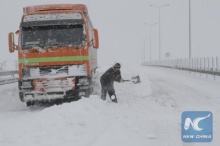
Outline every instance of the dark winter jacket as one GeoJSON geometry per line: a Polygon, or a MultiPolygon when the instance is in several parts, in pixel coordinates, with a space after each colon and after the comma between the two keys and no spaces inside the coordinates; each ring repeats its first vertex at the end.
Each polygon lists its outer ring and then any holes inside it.
{"type": "Polygon", "coordinates": [[[114,71],[114,68],[112,67],[110,68],[101,76],[101,80],[102,84],[109,85],[113,84],[115,82],[113,81],[120,82],[122,81],[121,73],[120,70],[114,71]]]}

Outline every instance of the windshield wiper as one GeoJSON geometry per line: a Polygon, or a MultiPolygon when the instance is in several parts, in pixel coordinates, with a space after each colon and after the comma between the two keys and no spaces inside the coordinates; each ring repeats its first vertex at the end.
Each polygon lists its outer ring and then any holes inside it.
{"type": "Polygon", "coordinates": [[[61,46],[61,44],[56,42],[57,43],[50,43],[46,46],[49,47],[54,47],[61,46]]]}
{"type": "Polygon", "coordinates": [[[22,49],[30,49],[38,47],[42,49],[44,49],[44,46],[41,44],[23,44],[22,47],[22,49]]]}

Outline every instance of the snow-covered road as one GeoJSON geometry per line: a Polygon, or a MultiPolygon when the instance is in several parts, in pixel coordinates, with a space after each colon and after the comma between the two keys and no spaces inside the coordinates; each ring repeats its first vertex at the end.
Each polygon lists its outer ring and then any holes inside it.
{"type": "MultiPolygon", "coordinates": [[[[121,84],[115,82],[115,87],[119,102],[116,104],[109,101],[111,100],[104,101],[100,100],[100,93],[99,78],[97,78],[96,93],[88,98],[84,98],[76,102],[62,104],[58,106],[54,106],[47,108],[36,106],[27,108],[25,103],[20,102],[17,93],[18,91],[16,83],[1,86],[0,91],[0,145],[7,146],[21,146],[26,145],[35,146],[46,146],[50,145],[59,146],[61,145],[66,146],[125,146],[144,146],[148,145],[155,146],[204,146],[208,145],[213,146],[217,146],[220,142],[219,135],[220,137],[220,118],[219,114],[220,110],[220,103],[219,80],[205,79],[188,73],[184,73],[170,69],[150,67],[122,67],[122,78],[128,79],[135,75],[139,74],[142,82],[139,84],[135,84],[128,82],[121,84]],[[183,111],[211,111],[213,114],[214,127],[213,140],[211,143],[183,143],[181,139],[181,115],[183,111]]],[[[101,75],[107,68],[102,67],[98,70],[101,75]]]]}

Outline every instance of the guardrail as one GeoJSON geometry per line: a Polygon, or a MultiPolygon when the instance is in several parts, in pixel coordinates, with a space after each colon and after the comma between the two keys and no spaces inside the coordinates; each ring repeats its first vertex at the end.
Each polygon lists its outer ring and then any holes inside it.
{"type": "Polygon", "coordinates": [[[220,61],[219,57],[202,57],[198,58],[193,58],[189,59],[189,58],[182,59],[166,60],[160,61],[156,61],[146,62],[142,63],[142,65],[151,66],[158,66],[162,67],[173,68],[177,69],[186,70],[194,72],[206,73],[207,74],[216,75],[220,76],[220,61]]]}
{"type": "Polygon", "coordinates": [[[14,76],[18,74],[18,71],[16,70],[12,70],[14,71],[0,71],[0,77],[1,75],[0,80],[0,85],[1,85],[17,82],[18,80],[18,78],[14,76]],[[11,77],[8,77],[9,76],[11,77]]]}
{"type": "Polygon", "coordinates": [[[12,75],[15,76],[13,75],[18,74],[18,71],[17,70],[12,70],[14,71],[0,71],[0,76],[3,76],[12,75]]]}

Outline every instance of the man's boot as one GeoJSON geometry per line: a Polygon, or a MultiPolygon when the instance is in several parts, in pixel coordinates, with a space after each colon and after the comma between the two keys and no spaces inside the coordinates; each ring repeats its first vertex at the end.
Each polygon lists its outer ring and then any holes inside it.
{"type": "Polygon", "coordinates": [[[117,96],[113,95],[110,97],[112,101],[113,102],[117,103],[118,102],[116,97],[117,96]]]}
{"type": "Polygon", "coordinates": [[[101,93],[101,98],[102,100],[106,100],[106,93],[107,92],[103,91],[101,93]]]}
{"type": "Polygon", "coordinates": [[[106,96],[102,95],[101,94],[101,99],[104,100],[106,100],[106,96]]]}

